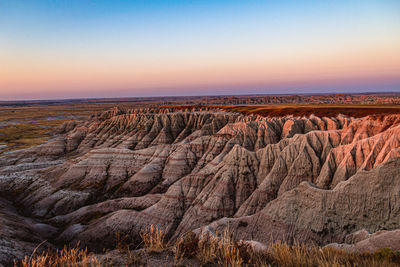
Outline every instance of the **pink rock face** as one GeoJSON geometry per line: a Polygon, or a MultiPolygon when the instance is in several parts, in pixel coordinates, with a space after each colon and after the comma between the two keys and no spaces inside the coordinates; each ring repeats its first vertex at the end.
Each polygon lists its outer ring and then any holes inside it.
{"type": "Polygon", "coordinates": [[[45,221],[58,229],[53,239],[62,242],[78,242],[98,250],[115,245],[115,232],[128,233],[134,243],[139,240],[138,232],[152,224],[164,228],[172,239],[189,230],[206,228],[220,231],[229,226],[236,238],[266,243],[274,239],[316,243],[322,245],[334,242],[343,243],[347,235],[362,229],[372,232],[384,229],[393,230],[400,227],[400,118],[396,115],[388,115],[382,118],[367,117],[356,119],[343,116],[333,117],[294,117],[266,118],[252,115],[248,116],[214,109],[195,109],[191,110],[155,109],[125,110],[116,108],[93,117],[88,121],[65,125],[60,129],[61,135],[54,141],[25,151],[0,158],[0,195],[11,200],[22,209],[25,214],[39,221],[45,221]]]}

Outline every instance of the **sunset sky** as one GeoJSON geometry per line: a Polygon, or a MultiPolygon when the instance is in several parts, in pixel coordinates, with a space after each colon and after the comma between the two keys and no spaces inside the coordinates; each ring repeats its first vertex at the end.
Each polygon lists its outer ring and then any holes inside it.
{"type": "Polygon", "coordinates": [[[225,0],[179,1],[118,1],[70,1],[0,0],[0,100],[73,98],[88,97],[92,98],[138,96],[279,93],[304,93],[393,91],[400,92],[400,0],[332,0],[288,1],[284,0],[244,1],[225,0]]]}

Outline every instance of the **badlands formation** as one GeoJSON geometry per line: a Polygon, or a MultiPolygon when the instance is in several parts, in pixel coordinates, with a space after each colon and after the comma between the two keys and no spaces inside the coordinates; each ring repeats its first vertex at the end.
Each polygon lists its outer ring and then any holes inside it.
{"type": "Polygon", "coordinates": [[[6,263],[31,253],[38,244],[47,239],[46,246],[77,243],[99,253],[105,248],[113,248],[116,243],[115,237],[117,232],[127,234],[134,244],[140,242],[139,232],[152,224],[164,229],[171,241],[187,231],[215,233],[228,228],[236,239],[257,241],[263,244],[276,240],[334,246],[356,251],[373,250],[382,247],[400,248],[400,146],[400,114],[390,114],[357,118],[339,114],[331,117],[303,116],[265,117],[258,115],[246,115],[216,108],[169,108],[128,110],[115,108],[81,121],[65,123],[58,130],[57,138],[45,144],[22,151],[4,155],[0,160],[0,263],[6,263]]]}

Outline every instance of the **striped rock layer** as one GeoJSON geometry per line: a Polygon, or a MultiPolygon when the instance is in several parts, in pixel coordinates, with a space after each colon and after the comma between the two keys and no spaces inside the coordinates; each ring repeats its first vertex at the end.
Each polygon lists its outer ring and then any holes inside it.
{"type": "MultiPolygon", "coordinates": [[[[27,233],[36,236],[31,242],[39,241],[41,236],[56,243],[79,242],[93,250],[114,246],[116,232],[127,233],[133,242],[138,242],[140,231],[152,224],[165,229],[169,238],[173,239],[189,230],[202,231],[222,231],[228,226],[236,238],[266,243],[278,239],[287,241],[310,242],[322,245],[345,242],[351,234],[361,230],[371,232],[400,229],[400,115],[370,116],[356,119],[344,116],[330,117],[291,117],[269,118],[251,115],[247,116],[215,109],[148,109],[126,110],[116,108],[91,117],[87,121],[67,123],[60,127],[60,135],[52,142],[0,158],[0,198],[18,207],[21,224],[27,218],[40,226],[27,228],[27,233]],[[38,231],[44,228],[52,231],[38,231]]],[[[16,241],[10,229],[7,239],[16,241]]]]}

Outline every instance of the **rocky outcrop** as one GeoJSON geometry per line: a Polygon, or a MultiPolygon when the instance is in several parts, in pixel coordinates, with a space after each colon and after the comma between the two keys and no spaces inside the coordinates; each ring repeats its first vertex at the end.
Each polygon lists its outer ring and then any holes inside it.
{"type": "Polygon", "coordinates": [[[168,108],[127,110],[116,108],[97,115],[82,123],[63,125],[58,138],[51,142],[25,151],[8,155],[0,159],[0,195],[18,205],[25,216],[47,222],[57,229],[53,239],[62,242],[80,242],[92,249],[115,246],[115,232],[128,233],[133,242],[138,241],[138,232],[152,224],[164,228],[172,239],[187,231],[207,226],[217,230],[230,226],[238,239],[253,240],[265,243],[273,239],[296,240],[324,245],[332,242],[343,243],[348,235],[362,228],[372,232],[384,229],[391,230],[400,228],[400,115],[372,116],[355,119],[341,115],[334,117],[267,117],[240,114],[211,108],[178,109],[168,108]]]}
{"type": "Polygon", "coordinates": [[[329,244],[325,247],[330,247],[334,248],[343,249],[352,252],[374,252],[380,249],[384,249],[388,248],[396,251],[400,251],[400,230],[386,231],[379,231],[373,234],[369,234],[366,230],[361,230],[352,235],[352,236],[357,238],[358,241],[354,241],[350,243],[340,244],[335,243],[329,244]]]}
{"type": "Polygon", "coordinates": [[[21,259],[26,255],[30,255],[35,248],[39,251],[53,246],[49,243],[45,239],[51,239],[56,233],[56,228],[44,223],[41,223],[29,218],[20,215],[15,207],[8,201],[0,197],[0,267],[3,264],[10,264],[16,259],[21,259]]]}
{"type": "Polygon", "coordinates": [[[360,229],[365,229],[373,233],[382,229],[397,229],[400,222],[399,218],[400,213],[399,204],[400,181],[399,177],[400,159],[394,159],[370,171],[360,171],[349,179],[339,184],[332,190],[323,190],[308,182],[303,182],[293,190],[288,191],[269,203],[260,211],[250,216],[245,216],[237,218],[225,218],[214,222],[208,226],[216,231],[220,231],[228,226],[235,229],[234,233],[238,239],[253,240],[268,244],[271,240],[279,239],[291,242],[295,240],[299,242],[313,242],[319,244],[334,242],[346,242],[346,236],[360,229]]]}

